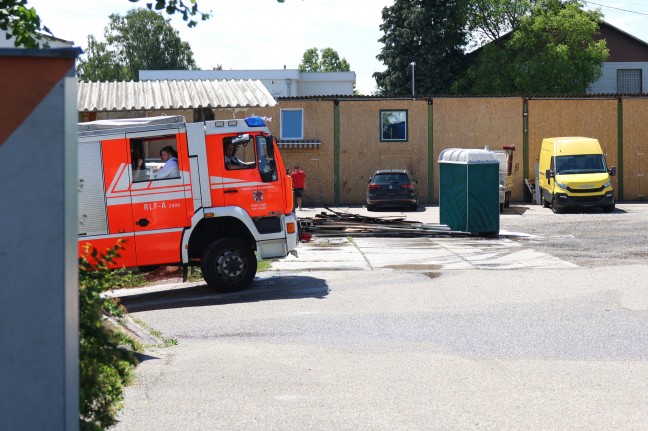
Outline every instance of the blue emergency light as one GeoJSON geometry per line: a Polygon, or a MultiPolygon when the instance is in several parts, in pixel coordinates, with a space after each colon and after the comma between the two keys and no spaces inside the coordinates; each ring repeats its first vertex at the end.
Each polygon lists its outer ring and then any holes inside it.
{"type": "Polygon", "coordinates": [[[246,124],[250,127],[265,127],[266,125],[262,118],[257,116],[246,117],[245,120],[246,124]]]}

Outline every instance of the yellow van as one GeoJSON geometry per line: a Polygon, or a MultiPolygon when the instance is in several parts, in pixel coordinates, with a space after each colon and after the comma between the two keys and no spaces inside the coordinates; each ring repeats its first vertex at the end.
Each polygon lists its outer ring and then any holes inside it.
{"type": "Polygon", "coordinates": [[[599,207],[606,212],[612,212],[615,207],[614,193],[611,183],[611,176],[616,175],[616,166],[608,169],[605,156],[597,139],[582,137],[557,137],[543,139],[539,161],[539,177],[541,201],[544,207],[550,207],[554,213],[561,213],[565,208],[574,207],[599,207]]]}

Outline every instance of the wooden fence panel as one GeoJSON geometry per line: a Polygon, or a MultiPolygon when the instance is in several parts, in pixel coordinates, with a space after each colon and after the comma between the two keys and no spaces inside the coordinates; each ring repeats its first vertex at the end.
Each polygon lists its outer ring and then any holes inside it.
{"type": "Polygon", "coordinates": [[[442,150],[449,148],[483,149],[486,145],[492,150],[499,150],[505,145],[514,145],[516,149],[513,155],[513,163],[514,185],[512,196],[512,201],[522,201],[524,182],[522,172],[522,143],[523,137],[522,124],[522,98],[438,98],[433,101],[434,110],[433,117],[435,176],[435,202],[439,200],[438,159],[442,150]]]}
{"type": "MultiPolygon", "coordinates": [[[[536,100],[532,99],[528,101],[529,124],[529,177],[535,178],[534,164],[538,162],[542,140],[551,137],[582,136],[598,139],[605,154],[609,166],[618,166],[618,138],[617,99],[556,99],[536,100]]],[[[618,191],[617,176],[613,180],[614,189],[618,191]]]]}
{"type": "Polygon", "coordinates": [[[623,99],[623,184],[624,194],[623,198],[626,200],[644,200],[648,198],[648,100],[636,98],[623,99]]]}

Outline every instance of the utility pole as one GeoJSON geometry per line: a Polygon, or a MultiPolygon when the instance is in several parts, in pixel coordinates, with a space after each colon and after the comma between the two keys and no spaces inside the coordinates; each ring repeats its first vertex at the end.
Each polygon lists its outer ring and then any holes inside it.
{"type": "Polygon", "coordinates": [[[410,63],[410,65],[412,68],[412,96],[414,99],[415,95],[415,67],[416,63],[414,61],[410,63]]]}

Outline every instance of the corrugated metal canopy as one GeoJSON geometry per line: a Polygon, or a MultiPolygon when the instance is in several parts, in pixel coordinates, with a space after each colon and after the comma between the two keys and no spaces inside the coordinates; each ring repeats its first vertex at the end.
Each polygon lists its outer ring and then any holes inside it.
{"type": "Polygon", "coordinates": [[[212,108],[271,107],[277,103],[260,80],[165,80],[157,81],[121,82],[78,82],[78,90],[77,109],[81,112],[106,111],[181,109],[212,108]]]}

